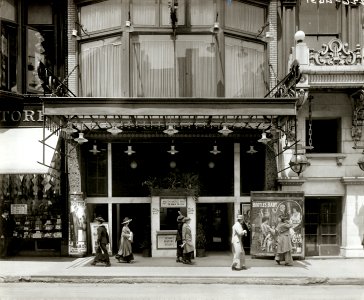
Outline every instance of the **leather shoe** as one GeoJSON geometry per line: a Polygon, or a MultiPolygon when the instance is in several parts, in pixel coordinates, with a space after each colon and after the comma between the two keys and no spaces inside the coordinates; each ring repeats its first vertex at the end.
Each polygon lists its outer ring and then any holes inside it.
{"type": "Polygon", "coordinates": [[[285,263],[285,266],[293,266],[293,264],[289,263],[285,263]]]}
{"type": "Polygon", "coordinates": [[[278,265],[280,265],[280,261],[278,260],[274,260],[276,261],[278,265]]]}
{"type": "Polygon", "coordinates": [[[238,271],[242,270],[242,268],[232,267],[231,269],[234,271],[238,271]]]}
{"type": "Polygon", "coordinates": [[[92,262],[91,265],[94,266],[96,265],[96,262],[92,262]]]}

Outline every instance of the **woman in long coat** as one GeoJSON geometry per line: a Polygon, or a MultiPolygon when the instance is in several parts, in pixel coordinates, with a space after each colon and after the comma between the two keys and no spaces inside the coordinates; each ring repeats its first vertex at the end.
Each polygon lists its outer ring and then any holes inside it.
{"type": "Polygon", "coordinates": [[[121,235],[120,242],[119,250],[116,256],[114,257],[120,262],[124,261],[125,262],[129,263],[134,259],[132,251],[132,244],[133,235],[128,225],[132,220],[127,217],[123,220],[122,224],[124,224],[121,235]]]}
{"type": "Polygon", "coordinates": [[[281,261],[285,261],[285,265],[288,266],[292,266],[293,264],[292,253],[292,246],[291,242],[290,229],[293,225],[289,223],[288,222],[288,218],[285,216],[280,216],[279,218],[279,222],[275,230],[278,236],[277,237],[277,250],[276,254],[275,259],[279,265],[281,261]]]}
{"type": "Polygon", "coordinates": [[[183,263],[186,264],[192,264],[191,260],[193,252],[194,252],[194,246],[192,240],[192,235],[191,228],[189,224],[191,220],[189,217],[184,217],[183,221],[184,223],[182,227],[182,235],[183,255],[183,263]]]}

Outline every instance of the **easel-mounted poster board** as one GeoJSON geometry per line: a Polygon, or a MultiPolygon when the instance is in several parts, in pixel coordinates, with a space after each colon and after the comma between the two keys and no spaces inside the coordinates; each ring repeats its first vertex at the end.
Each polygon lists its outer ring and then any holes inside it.
{"type": "Polygon", "coordinates": [[[251,192],[251,228],[252,232],[251,243],[251,255],[259,257],[270,256],[275,256],[275,237],[269,229],[274,229],[277,225],[279,216],[284,215],[288,218],[288,222],[292,223],[292,228],[290,231],[291,240],[293,249],[292,252],[293,257],[304,258],[304,192],[298,192],[264,191],[260,192],[251,192]]]}

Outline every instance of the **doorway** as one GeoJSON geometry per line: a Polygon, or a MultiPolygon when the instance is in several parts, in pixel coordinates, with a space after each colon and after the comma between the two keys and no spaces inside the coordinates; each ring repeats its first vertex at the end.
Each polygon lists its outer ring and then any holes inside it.
{"type": "Polygon", "coordinates": [[[197,220],[196,224],[202,224],[206,237],[207,243],[206,247],[206,251],[230,251],[231,247],[231,232],[233,217],[233,203],[197,203],[197,220]]]}
{"type": "Polygon", "coordinates": [[[333,197],[326,198],[305,198],[305,252],[306,256],[334,256],[339,255],[340,251],[341,237],[341,198],[333,197]]]}
{"type": "Polygon", "coordinates": [[[113,250],[112,248],[113,253],[117,253],[118,251],[121,233],[123,225],[121,224],[126,216],[133,221],[129,223],[129,227],[133,234],[133,243],[132,245],[133,253],[141,253],[145,247],[150,247],[151,231],[150,203],[139,203],[137,204],[112,204],[113,226],[113,233],[112,240],[113,250]]]}

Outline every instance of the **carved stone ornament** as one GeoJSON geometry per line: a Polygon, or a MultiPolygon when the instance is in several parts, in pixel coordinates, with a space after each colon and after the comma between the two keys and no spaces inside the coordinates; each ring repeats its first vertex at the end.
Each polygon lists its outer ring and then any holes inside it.
{"type": "Polygon", "coordinates": [[[323,44],[321,51],[317,51],[310,48],[310,63],[316,65],[324,66],[324,65],[328,66],[341,65],[357,65],[361,64],[362,60],[360,45],[357,45],[354,51],[348,50],[348,44],[343,42],[338,39],[333,39],[327,44],[323,44]]]}

